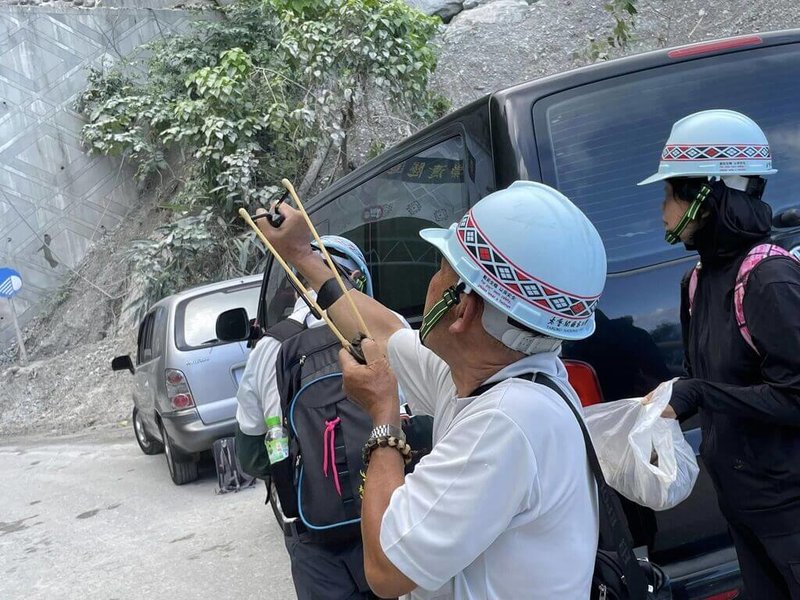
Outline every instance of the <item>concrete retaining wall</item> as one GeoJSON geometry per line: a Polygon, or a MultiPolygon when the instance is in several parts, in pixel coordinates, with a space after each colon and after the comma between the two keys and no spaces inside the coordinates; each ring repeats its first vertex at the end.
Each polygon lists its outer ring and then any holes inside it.
{"type": "MultiPolygon", "coordinates": [[[[136,8],[80,8],[56,6],[51,3],[37,6],[0,5],[0,265],[14,268],[21,273],[25,285],[15,300],[16,310],[22,324],[32,317],[41,303],[81,261],[92,243],[111,229],[137,204],[137,191],[130,169],[116,161],[83,153],[79,133],[84,122],[74,108],[75,99],[85,86],[88,67],[111,64],[123,57],[132,56],[142,44],[186,27],[197,15],[186,11],[136,8]]],[[[0,299],[0,348],[14,336],[6,301],[0,299]]]]}

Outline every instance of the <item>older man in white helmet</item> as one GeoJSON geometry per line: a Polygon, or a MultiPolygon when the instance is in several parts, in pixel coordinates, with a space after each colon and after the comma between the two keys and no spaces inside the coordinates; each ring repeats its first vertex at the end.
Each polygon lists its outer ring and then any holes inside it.
{"type": "MultiPolygon", "coordinates": [[[[565,400],[580,406],[558,355],[561,341],[585,338],[594,331],[594,309],[605,282],[606,257],[599,235],[588,219],[568,199],[548,186],[530,182],[518,182],[479,201],[460,222],[447,229],[425,229],[420,235],[442,252],[441,268],[429,282],[424,321],[419,335],[403,328],[395,316],[376,301],[351,291],[374,339],[362,342],[368,365],[361,366],[345,353],[341,354],[347,393],[371,414],[375,427],[364,451],[368,462],[362,509],[362,528],[367,578],[374,591],[382,597],[537,599],[588,598],[598,538],[598,515],[595,487],[578,421],[565,400]],[[398,423],[396,377],[413,409],[434,415],[434,446],[412,474],[404,478],[405,443],[398,423]]],[[[308,233],[295,210],[282,206],[286,222],[278,229],[263,227],[265,234],[323,296],[330,294],[331,272],[308,249],[308,233]]],[[[347,336],[356,337],[359,332],[348,303],[335,292],[325,299],[329,314],[347,336]]]]}

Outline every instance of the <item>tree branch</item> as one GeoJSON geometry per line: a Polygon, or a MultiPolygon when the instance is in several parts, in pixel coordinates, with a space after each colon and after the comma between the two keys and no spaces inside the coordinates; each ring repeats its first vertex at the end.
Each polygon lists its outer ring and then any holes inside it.
{"type": "Polygon", "coordinates": [[[316,180],[323,165],[334,143],[328,138],[326,143],[318,147],[314,157],[298,189],[298,196],[305,196],[311,188],[316,180]]]}

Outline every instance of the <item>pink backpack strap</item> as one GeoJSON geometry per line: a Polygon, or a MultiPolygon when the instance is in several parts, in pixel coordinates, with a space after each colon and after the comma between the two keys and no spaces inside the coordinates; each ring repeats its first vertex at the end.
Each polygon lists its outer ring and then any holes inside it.
{"type": "Polygon", "coordinates": [[[734,291],[734,308],[737,324],[741,334],[745,341],[756,353],[760,355],[753,342],[746,320],[743,307],[745,290],[751,273],[758,264],[765,259],[772,256],[785,256],[797,260],[794,256],[779,246],[771,244],[762,244],[752,248],[745,257],[738,271],[734,291]]]}
{"type": "Polygon", "coordinates": [[[690,316],[692,315],[694,300],[697,288],[698,280],[698,275],[702,265],[699,261],[692,269],[689,277],[688,288],[689,314],[690,316]]]}

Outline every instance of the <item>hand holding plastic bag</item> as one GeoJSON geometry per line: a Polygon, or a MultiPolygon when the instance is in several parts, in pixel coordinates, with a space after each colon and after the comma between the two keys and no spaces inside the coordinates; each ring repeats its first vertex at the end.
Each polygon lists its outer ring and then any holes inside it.
{"type": "Polygon", "coordinates": [[[642,404],[642,399],[628,399],[591,406],[584,410],[585,421],[592,438],[605,477],[609,485],[628,499],[655,510],[665,510],[675,506],[688,497],[695,483],[699,470],[694,452],[684,437],[677,421],[660,417],[671,397],[673,380],[662,384],[654,391],[649,404],[642,404]]]}

